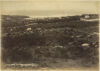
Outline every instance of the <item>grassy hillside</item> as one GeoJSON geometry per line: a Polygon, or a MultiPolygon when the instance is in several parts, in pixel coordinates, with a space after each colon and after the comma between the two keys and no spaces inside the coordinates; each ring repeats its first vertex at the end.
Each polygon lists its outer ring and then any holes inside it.
{"type": "MultiPolygon", "coordinates": [[[[98,64],[98,31],[98,25],[99,25],[98,21],[83,21],[79,19],[83,17],[81,16],[77,16],[61,17],[53,18],[35,19],[26,19],[30,17],[26,16],[18,16],[2,15],[2,59],[4,63],[36,63],[43,67],[50,66],[49,62],[50,63],[57,63],[56,59],[60,60],[66,60],[70,59],[75,60],[82,60],[81,63],[82,66],[86,66],[88,62],[89,63],[88,66],[94,65],[98,64]]],[[[62,62],[64,61],[60,61],[62,62]]]]}

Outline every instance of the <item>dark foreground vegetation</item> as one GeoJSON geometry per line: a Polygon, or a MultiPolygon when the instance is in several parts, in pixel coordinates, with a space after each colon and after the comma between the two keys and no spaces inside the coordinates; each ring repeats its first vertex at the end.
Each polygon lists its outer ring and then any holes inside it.
{"type": "MultiPolygon", "coordinates": [[[[99,35],[98,37],[99,30],[98,32],[99,26],[97,25],[99,25],[98,21],[84,21],[80,19],[85,17],[83,16],[85,15],[79,16],[74,16],[50,18],[38,19],[27,19],[30,17],[26,16],[18,16],[2,15],[2,60],[4,64],[11,64],[15,63],[20,64],[34,63],[39,65],[39,67],[61,67],[61,63],[63,63],[62,66],[65,67],[70,66],[68,62],[72,62],[72,67],[78,66],[85,67],[98,65],[98,48],[99,46],[98,41],[99,35]],[[73,65],[74,62],[72,61],[79,61],[75,64],[73,65]],[[80,65],[79,63],[80,61],[80,65]]],[[[90,17],[91,15],[90,19],[94,17],[94,18],[98,18],[97,15],[92,15],[91,13],[90,17]]]]}

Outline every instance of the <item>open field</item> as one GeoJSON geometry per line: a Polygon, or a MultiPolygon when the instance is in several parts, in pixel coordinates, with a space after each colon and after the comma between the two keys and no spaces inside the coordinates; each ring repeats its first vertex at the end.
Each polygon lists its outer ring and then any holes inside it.
{"type": "Polygon", "coordinates": [[[23,68],[47,68],[76,68],[81,67],[85,68],[90,67],[98,67],[98,60],[99,36],[99,21],[92,21],[82,20],[80,19],[84,17],[82,16],[75,16],[63,17],[59,18],[59,17],[54,18],[50,18],[38,19],[40,18],[33,19],[29,19],[29,17],[27,16],[17,16],[11,15],[13,16],[7,15],[2,15],[2,57],[3,67],[6,68],[18,68],[16,67],[23,68]]]}

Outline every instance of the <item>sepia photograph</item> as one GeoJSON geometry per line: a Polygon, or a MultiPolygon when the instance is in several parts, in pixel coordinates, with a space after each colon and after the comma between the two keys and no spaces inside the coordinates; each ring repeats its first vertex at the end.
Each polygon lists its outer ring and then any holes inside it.
{"type": "Polygon", "coordinates": [[[98,1],[81,1],[57,0],[29,0],[16,1],[18,0],[13,1],[7,0],[9,1],[0,1],[0,16],[1,14],[0,21],[1,28],[0,39],[1,43],[0,44],[0,49],[1,53],[0,58],[1,60],[0,67],[2,71],[17,70],[47,70],[45,71],[52,70],[57,70],[57,71],[61,70],[65,70],[69,71],[73,70],[82,71],[80,70],[89,71],[99,71],[99,19],[99,10],[100,2],[98,1]]]}

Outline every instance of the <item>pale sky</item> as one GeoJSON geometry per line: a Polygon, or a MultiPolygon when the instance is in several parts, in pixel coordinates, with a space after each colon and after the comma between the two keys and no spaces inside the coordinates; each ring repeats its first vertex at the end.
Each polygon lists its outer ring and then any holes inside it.
{"type": "Polygon", "coordinates": [[[1,4],[0,8],[1,7],[2,14],[18,15],[22,15],[37,16],[56,16],[60,15],[63,16],[70,15],[85,14],[90,13],[90,14],[94,13],[94,14],[98,13],[99,9],[98,7],[99,5],[98,6],[99,2],[97,1],[75,1],[59,0],[37,0],[29,1],[31,0],[27,1],[29,0],[25,1],[4,1],[0,2],[1,4]]]}

